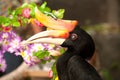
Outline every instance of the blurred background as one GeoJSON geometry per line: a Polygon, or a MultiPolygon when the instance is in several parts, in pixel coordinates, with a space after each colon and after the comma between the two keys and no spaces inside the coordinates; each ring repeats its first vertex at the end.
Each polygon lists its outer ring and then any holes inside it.
{"type": "MultiPolygon", "coordinates": [[[[9,3],[5,3],[7,4],[7,6],[14,8],[20,5],[25,1],[26,2],[35,1],[38,5],[45,1],[47,2],[49,7],[56,10],[57,9],[64,8],[65,10],[64,20],[65,19],[74,19],[79,21],[79,25],[81,25],[81,29],[82,28],[88,32],[93,38],[95,42],[96,46],[96,50],[95,55],[93,58],[92,64],[93,64],[98,71],[102,76],[104,80],[119,80],[120,72],[120,34],[120,0],[13,0],[9,3]],[[13,4],[10,3],[13,2],[13,4]]],[[[23,29],[25,30],[23,33],[27,35],[29,32],[30,34],[37,33],[36,29],[34,29],[33,33],[31,33],[30,29],[23,29]]],[[[2,13],[4,9],[0,8],[2,11],[0,11],[0,13],[1,15],[5,13],[2,13]]],[[[31,78],[31,79],[36,80],[41,80],[38,78],[31,78]]],[[[10,1],[8,0],[1,0],[0,4],[3,1],[10,1]]],[[[28,77],[27,80],[31,80],[28,77]]],[[[0,5],[1,6],[5,4],[0,5]]],[[[22,34],[22,30],[21,33],[22,34]]]]}

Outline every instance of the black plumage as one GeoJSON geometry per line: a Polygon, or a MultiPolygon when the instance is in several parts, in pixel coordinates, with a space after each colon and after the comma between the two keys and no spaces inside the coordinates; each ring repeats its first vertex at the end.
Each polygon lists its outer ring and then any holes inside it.
{"type": "Polygon", "coordinates": [[[4,53],[4,57],[6,61],[7,67],[5,71],[6,72],[0,72],[0,77],[6,75],[10,73],[16,69],[22,64],[23,60],[23,58],[19,55],[17,56],[12,53],[6,52],[4,53]]]}
{"type": "Polygon", "coordinates": [[[93,40],[90,35],[83,30],[78,26],[71,32],[70,31],[70,35],[64,42],[61,46],[63,47],[67,47],[67,51],[62,55],[59,57],[56,65],[58,74],[59,80],[102,80],[98,73],[97,72],[94,68],[94,67],[89,64],[86,60],[91,58],[93,56],[95,49],[95,45],[93,40]]]}

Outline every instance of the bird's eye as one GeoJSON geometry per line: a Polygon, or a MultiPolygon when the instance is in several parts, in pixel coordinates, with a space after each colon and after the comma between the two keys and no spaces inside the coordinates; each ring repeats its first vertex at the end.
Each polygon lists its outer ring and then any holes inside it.
{"type": "Polygon", "coordinates": [[[72,40],[76,40],[78,37],[78,35],[74,33],[72,35],[71,33],[71,38],[72,40]]]}

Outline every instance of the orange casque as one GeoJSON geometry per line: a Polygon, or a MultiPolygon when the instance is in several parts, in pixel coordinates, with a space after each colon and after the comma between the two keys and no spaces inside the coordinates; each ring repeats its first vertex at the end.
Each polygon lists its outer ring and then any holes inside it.
{"type": "Polygon", "coordinates": [[[75,27],[78,23],[78,21],[74,20],[67,20],[57,19],[57,20],[51,17],[46,15],[39,11],[37,7],[35,9],[35,16],[37,20],[47,27],[54,30],[58,30],[59,36],[58,34],[53,36],[53,37],[57,37],[66,38],[69,36],[69,32],[71,32],[75,27]]]}

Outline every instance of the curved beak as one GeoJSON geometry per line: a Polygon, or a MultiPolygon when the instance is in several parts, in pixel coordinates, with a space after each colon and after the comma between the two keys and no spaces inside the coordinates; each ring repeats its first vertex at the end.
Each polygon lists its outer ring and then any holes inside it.
{"type": "Polygon", "coordinates": [[[69,35],[70,34],[66,31],[62,30],[47,30],[49,31],[44,31],[36,34],[26,40],[21,43],[21,44],[25,44],[24,45],[26,44],[37,43],[50,43],[58,45],[61,45],[69,35]]]}

